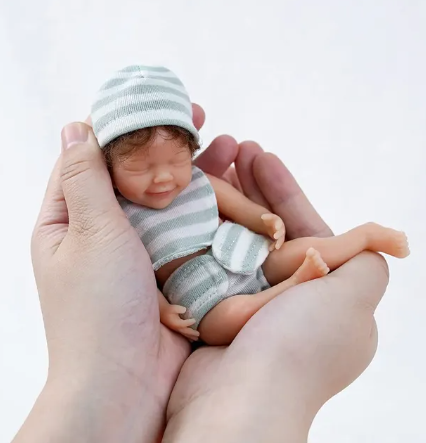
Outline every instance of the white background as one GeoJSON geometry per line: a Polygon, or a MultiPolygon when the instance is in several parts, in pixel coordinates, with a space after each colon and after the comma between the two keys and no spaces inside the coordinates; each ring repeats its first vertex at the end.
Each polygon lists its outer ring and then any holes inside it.
{"type": "Polygon", "coordinates": [[[422,0],[384,0],[345,2],[336,0],[272,1],[222,1],[40,0],[0,0],[0,104],[1,150],[0,173],[1,188],[0,249],[0,443],[9,442],[26,416],[44,382],[47,366],[44,333],[29,255],[29,240],[49,174],[60,149],[60,130],[65,123],[86,118],[94,92],[111,71],[132,63],[160,63],[170,67],[182,78],[193,100],[205,106],[207,120],[202,136],[206,146],[219,133],[229,133],[239,140],[254,139],[269,151],[279,154],[300,182],[309,197],[337,234],[370,219],[408,232],[412,254],[407,260],[390,259],[391,279],[387,294],[377,313],[380,335],[379,349],[372,366],[350,387],[327,404],[316,418],[309,440],[313,443],[426,442],[424,398],[426,394],[426,304],[423,280],[425,274],[426,158],[426,2],[422,0]]]}

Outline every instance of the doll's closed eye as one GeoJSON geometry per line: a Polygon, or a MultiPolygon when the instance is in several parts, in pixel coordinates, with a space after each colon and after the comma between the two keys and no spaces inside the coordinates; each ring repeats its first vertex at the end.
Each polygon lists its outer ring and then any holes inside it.
{"type": "Polygon", "coordinates": [[[174,165],[178,165],[177,166],[186,164],[191,161],[191,156],[187,149],[183,151],[179,152],[173,159],[171,163],[174,165]]]}
{"type": "Polygon", "coordinates": [[[126,173],[135,174],[140,174],[148,172],[150,168],[148,164],[140,163],[134,163],[129,162],[129,163],[124,164],[123,163],[122,168],[126,173]]]}
{"type": "Polygon", "coordinates": [[[176,166],[183,166],[189,164],[191,160],[190,156],[189,158],[178,160],[173,161],[173,163],[172,164],[176,166]]]}

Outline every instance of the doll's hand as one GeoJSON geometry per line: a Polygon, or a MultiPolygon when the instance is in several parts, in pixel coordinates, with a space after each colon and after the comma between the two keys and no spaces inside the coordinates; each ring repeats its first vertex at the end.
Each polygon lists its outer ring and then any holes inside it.
{"type": "Polygon", "coordinates": [[[284,242],[285,236],[285,226],[282,219],[278,215],[270,213],[266,213],[261,216],[262,220],[266,226],[268,235],[275,241],[269,246],[269,251],[273,251],[275,249],[280,249],[280,248],[284,242]]]}
{"type": "Polygon", "coordinates": [[[160,320],[162,324],[166,326],[173,331],[178,332],[185,337],[193,341],[198,340],[200,333],[190,327],[197,321],[194,319],[182,319],[179,315],[186,313],[186,308],[182,306],[178,305],[171,305],[169,304],[163,308],[160,313],[160,320]]]}

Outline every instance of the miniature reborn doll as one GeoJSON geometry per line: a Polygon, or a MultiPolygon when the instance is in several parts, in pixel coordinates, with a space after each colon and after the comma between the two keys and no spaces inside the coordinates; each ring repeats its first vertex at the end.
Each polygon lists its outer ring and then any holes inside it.
{"type": "Polygon", "coordinates": [[[364,250],[382,252],[401,259],[409,254],[406,236],[401,232],[372,223],[361,225],[341,235],[329,238],[301,238],[284,242],[285,226],[281,218],[250,200],[226,182],[203,172],[192,164],[193,155],[199,148],[199,135],[192,121],[192,105],[185,88],[179,79],[167,68],[132,65],[119,71],[101,87],[93,105],[91,115],[94,132],[104,153],[120,205],[138,234],[150,257],[158,285],[160,322],[194,341],[199,337],[207,344],[218,345],[229,344],[252,315],[277,295],[297,284],[324,276],[364,250]]]}

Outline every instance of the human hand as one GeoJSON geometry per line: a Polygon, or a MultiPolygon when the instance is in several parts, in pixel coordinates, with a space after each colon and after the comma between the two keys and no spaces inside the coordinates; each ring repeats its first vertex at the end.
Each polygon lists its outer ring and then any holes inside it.
{"type": "Polygon", "coordinates": [[[270,236],[272,240],[276,240],[269,247],[269,251],[271,252],[275,249],[279,250],[284,242],[285,236],[285,226],[282,219],[275,214],[267,213],[261,216],[262,220],[266,226],[268,235],[270,236]]]}
{"type": "MultiPolygon", "coordinates": [[[[198,441],[202,435],[208,442],[222,438],[228,441],[283,441],[284,434],[291,442],[306,441],[310,425],[316,413],[329,398],[344,388],[363,372],[373,357],[377,343],[377,333],[374,317],[374,311],[385,290],[388,280],[386,262],[377,254],[364,252],[326,277],[295,287],[274,300],[253,316],[231,345],[225,348],[209,347],[196,350],[183,366],[169,404],[167,417],[168,425],[163,441],[198,441]]],[[[204,171],[226,179],[251,199],[279,215],[286,223],[287,237],[291,239],[303,236],[330,236],[332,232],[316,212],[288,170],[274,155],[264,153],[255,142],[246,142],[239,145],[230,136],[220,136],[213,141],[211,146],[195,161],[204,171]],[[235,160],[235,168],[230,166],[235,160]]],[[[194,105],[194,122],[199,129],[204,121],[204,111],[194,105]]]]}
{"type": "Polygon", "coordinates": [[[33,410],[14,442],[63,441],[100,441],[107,442],[128,441],[151,442],[156,440],[164,426],[164,413],[170,393],[180,369],[190,350],[189,342],[160,324],[156,284],[150,260],[139,238],[122,211],[115,197],[109,174],[100,149],[90,128],[83,124],[72,124],[63,130],[64,146],[74,140],[74,144],[63,150],[51,176],[32,240],[32,259],[45,327],[49,356],[49,368],[47,382],[33,410]]]}
{"type": "Polygon", "coordinates": [[[160,309],[160,320],[162,324],[166,326],[170,329],[179,333],[183,336],[187,338],[192,341],[198,340],[200,333],[190,327],[196,323],[196,319],[182,319],[179,315],[186,313],[186,308],[182,306],[177,305],[165,304],[165,306],[160,309]]]}
{"type": "MultiPolygon", "coordinates": [[[[160,323],[155,281],[150,260],[142,244],[118,205],[107,169],[100,150],[90,129],[86,142],[76,143],[63,151],[53,170],[32,238],[32,259],[45,327],[49,356],[49,369],[46,383],[31,412],[15,438],[14,443],[54,441],[123,441],[124,434],[127,441],[151,442],[161,438],[164,427],[164,414],[167,402],[178,373],[190,350],[189,342],[160,323]]],[[[86,125],[74,124],[64,129],[64,136],[69,139],[71,134],[86,137],[86,125]]],[[[204,119],[202,110],[194,104],[194,124],[200,129],[204,119]]],[[[212,145],[225,148],[233,139],[223,136],[212,145]]],[[[90,117],[85,121],[90,126],[90,117]]]]}
{"type": "MultiPolygon", "coordinates": [[[[347,386],[363,372],[373,357],[378,343],[374,312],[384,293],[388,282],[388,270],[385,260],[378,254],[364,252],[327,276],[292,288],[272,301],[253,316],[229,347],[204,347],[195,351],[184,364],[169,403],[167,418],[168,422],[164,441],[192,443],[201,439],[207,442],[220,440],[231,441],[306,442],[310,426],[316,414],[326,401],[347,386]]],[[[269,209],[286,221],[288,239],[304,236],[324,237],[333,235],[331,231],[312,206],[290,173],[276,156],[264,153],[258,145],[250,141],[238,145],[227,137],[223,144],[215,140],[210,148],[197,159],[197,165],[207,172],[227,179],[254,201],[269,209]],[[231,158],[236,168],[229,167],[231,158]]]]}

